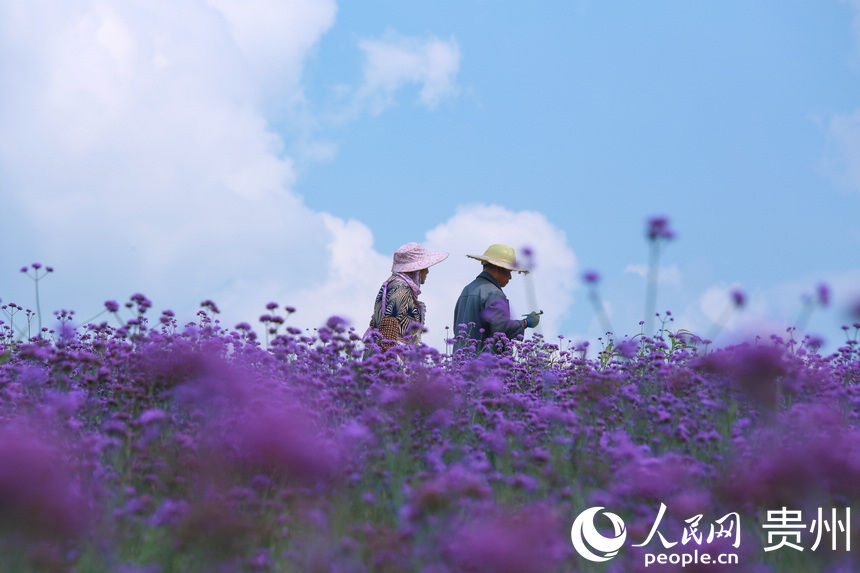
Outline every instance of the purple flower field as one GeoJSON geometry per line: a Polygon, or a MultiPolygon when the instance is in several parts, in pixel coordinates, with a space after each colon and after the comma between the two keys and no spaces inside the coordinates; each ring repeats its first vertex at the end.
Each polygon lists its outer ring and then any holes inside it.
{"type": "MultiPolygon", "coordinates": [[[[157,572],[186,571],[454,572],[685,571],[855,571],[856,527],[842,534],[835,519],[814,551],[811,547],[825,523],[810,531],[809,516],[852,507],[860,498],[860,353],[857,346],[859,323],[845,329],[846,343],[831,355],[820,354],[813,339],[773,338],[711,351],[692,335],[661,330],[654,336],[611,341],[595,356],[535,337],[523,342],[498,341],[499,353],[446,355],[428,347],[400,347],[362,359],[364,348],[357,333],[336,316],[311,333],[284,325],[293,309],[270,304],[261,320],[272,333],[262,342],[245,322],[231,329],[219,323],[215,304],[206,300],[194,324],[179,325],[169,310],[150,321],[150,301],[136,294],[128,304],[138,315],[119,328],[103,323],[78,330],[59,327],[50,336],[15,339],[7,327],[0,348],[0,547],[4,571],[157,572]],[[571,543],[571,524],[583,509],[600,506],[621,517],[626,527],[626,544],[613,559],[597,564],[578,555],[571,543]],[[767,511],[802,510],[807,526],[791,545],[768,551],[767,511]],[[678,551],[738,554],[735,565],[647,564],[645,552],[678,551]],[[699,514],[698,530],[707,536],[711,523],[734,512],[740,527],[727,537],[705,542],[689,519],[699,514]],[[662,505],[666,507],[654,537],[646,546],[633,546],[647,539],[662,505]]],[[[115,314],[120,305],[108,300],[107,309],[115,314]]]]}

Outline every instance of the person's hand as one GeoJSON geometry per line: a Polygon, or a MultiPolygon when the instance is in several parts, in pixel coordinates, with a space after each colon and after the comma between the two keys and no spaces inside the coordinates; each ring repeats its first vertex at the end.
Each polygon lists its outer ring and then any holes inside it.
{"type": "Polygon", "coordinates": [[[533,328],[539,324],[540,320],[540,313],[533,311],[527,315],[525,319],[526,327],[533,328]]]}

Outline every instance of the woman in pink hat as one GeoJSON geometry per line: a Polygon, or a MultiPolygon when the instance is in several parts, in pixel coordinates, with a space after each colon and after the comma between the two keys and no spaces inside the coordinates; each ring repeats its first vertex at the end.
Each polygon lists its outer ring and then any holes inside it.
{"type": "Polygon", "coordinates": [[[442,261],[448,257],[448,253],[432,252],[415,242],[410,242],[398,248],[393,257],[392,274],[382,285],[376,297],[369,330],[364,339],[369,342],[373,333],[381,338],[379,346],[386,349],[396,344],[418,344],[424,327],[425,305],[418,300],[420,285],[424,283],[429,272],[429,267],[442,261]]]}

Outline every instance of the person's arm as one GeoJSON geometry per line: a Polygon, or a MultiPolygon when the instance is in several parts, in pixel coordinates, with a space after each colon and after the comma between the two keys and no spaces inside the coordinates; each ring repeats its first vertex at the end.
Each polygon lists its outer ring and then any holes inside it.
{"type": "Polygon", "coordinates": [[[482,318],[488,335],[499,332],[503,332],[509,339],[514,339],[515,337],[524,333],[526,326],[523,320],[511,319],[510,314],[509,301],[502,295],[490,295],[482,313],[482,318]]]}

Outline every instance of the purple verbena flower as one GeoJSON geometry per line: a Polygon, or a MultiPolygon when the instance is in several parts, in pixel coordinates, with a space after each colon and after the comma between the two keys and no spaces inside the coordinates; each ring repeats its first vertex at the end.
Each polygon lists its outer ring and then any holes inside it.
{"type": "Polygon", "coordinates": [[[326,322],[326,326],[330,329],[336,332],[344,332],[348,324],[347,320],[339,316],[330,316],[326,322]]]}
{"type": "Polygon", "coordinates": [[[260,474],[285,477],[296,483],[309,485],[333,479],[341,466],[340,461],[341,453],[336,443],[326,438],[314,425],[311,419],[296,409],[286,411],[272,410],[255,411],[234,430],[230,436],[225,436],[227,445],[235,442],[236,468],[241,471],[252,470],[254,475],[260,474]]]}
{"type": "Polygon", "coordinates": [[[582,275],[582,279],[585,283],[590,284],[596,284],[600,281],[600,276],[598,272],[593,270],[588,270],[590,271],[585,271],[582,275]]]}
{"type": "Polygon", "coordinates": [[[830,304],[831,295],[829,286],[825,283],[818,283],[816,290],[817,300],[818,304],[822,307],[826,307],[830,304]]]}
{"type": "Polygon", "coordinates": [[[143,426],[150,424],[162,422],[167,419],[167,415],[162,409],[149,409],[142,413],[137,420],[137,424],[143,426]]]}
{"type": "Polygon", "coordinates": [[[80,493],[80,483],[71,470],[64,462],[65,457],[59,449],[43,441],[28,430],[18,427],[4,427],[0,433],[0,530],[7,530],[9,534],[23,534],[35,540],[50,539],[61,539],[82,533],[87,516],[86,507],[80,493]]]}
{"type": "Polygon", "coordinates": [[[669,228],[669,223],[668,218],[661,216],[653,216],[648,221],[648,227],[646,232],[646,236],[653,241],[660,239],[672,240],[675,236],[674,231],[669,228]]]}
{"type": "Polygon", "coordinates": [[[731,295],[734,306],[739,309],[744,307],[746,303],[746,295],[742,290],[738,289],[731,290],[731,295]]]}
{"type": "Polygon", "coordinates": [[[553,569],[563,558],[566,549],[557,533],[559,529],[558,518],[543,507],[528,507],[515,514],[492,514],[475,519],[463,525],[451,538],[450,551],[459,571],[493,571],[497,573],[534,573],[553,569]]]}
{"type": "Polygon", "coordinates": [[[633,358],[637,354],[639,346],[637,342],[633,340],[629,339],[625,339],[617,343],[616,348],[617,352],[624,358],[633,358]]]}

